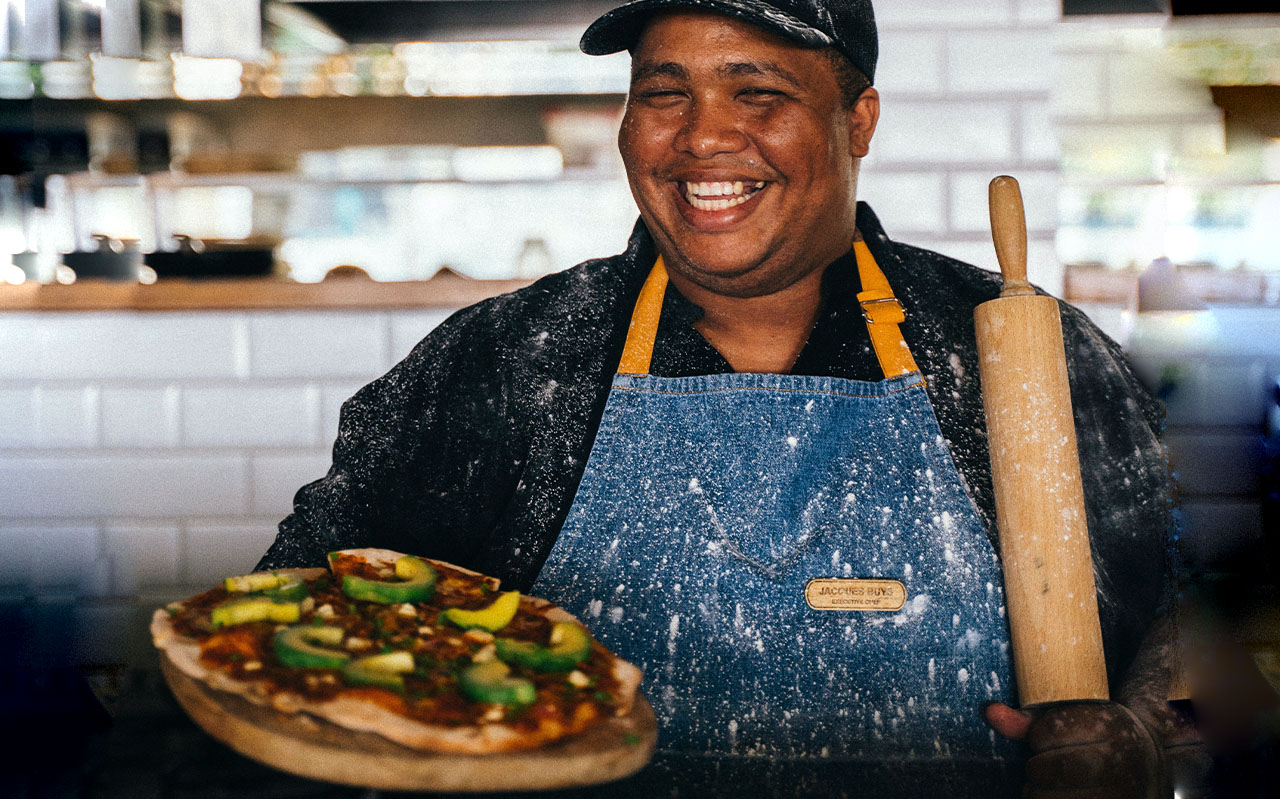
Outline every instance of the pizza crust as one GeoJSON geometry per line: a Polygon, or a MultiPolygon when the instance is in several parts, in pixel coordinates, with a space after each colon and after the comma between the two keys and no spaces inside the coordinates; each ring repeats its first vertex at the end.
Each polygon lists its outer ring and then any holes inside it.
{"type": "MultiPolygon", "coordinates": [[[[198,640],[177,633],[167,609],[161,608],[154,613],[150,629],[154,644],[173,665],[183,673],[208,687],[242,697],[255,704],[290,714],[306,713],[353,731],[372,733],[412,749],[457,754],[483,754],[533,748],[582,731],[602,721],[603,717],[593,716],[573,719],[567,727],[542,727],[532,731],[518,731],[498,723],[459,727],[429,724],[405,717],[374,703],[342,695],[326,701],[313,701],[292,692],[272,694],[258,683],[239,680],[203,664],[198,640]]],[[[617,715],[622,717],[631,711],[642,674],[637,667],[613,655],[613,675],[619,685],[617,715]]],[[[357,555],[378,566],[392,565],[403,554],[381,549],[344,550],[342,554],[357,555]]],[[[553,622],[568,621],[581,624],[576,618],[551,602],[526,596],[553,622]]],[[[445,562],[422,558],[429,563],[487,579],[495,591],[501,583],[497,580],[445,562]]],[[[277,573],[294,573],[305,579],[313,579],[326,573],[326,569],[281,569],[277,573]]]]}

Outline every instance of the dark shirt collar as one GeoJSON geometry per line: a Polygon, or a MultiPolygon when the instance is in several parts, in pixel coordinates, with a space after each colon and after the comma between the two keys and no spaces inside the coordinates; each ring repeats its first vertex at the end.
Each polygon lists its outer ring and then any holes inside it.
{"type": "MultiPolygon", "coordinates": [[[[860,285],[854,253],[851,249],[826,267],[822,281],[822,309],[809,338],[792,368],[791,374],[833,376],[872,381],[881,380],[883,375],[871,349],[869,336],[856,298],[860,285]]],[[[668,284],[651,367],[652,374],[669,377],[727,373],[733,371],[729,363],[693,326],[702,316],[703,310],[683,296],[673,284],[668,284]]]]}

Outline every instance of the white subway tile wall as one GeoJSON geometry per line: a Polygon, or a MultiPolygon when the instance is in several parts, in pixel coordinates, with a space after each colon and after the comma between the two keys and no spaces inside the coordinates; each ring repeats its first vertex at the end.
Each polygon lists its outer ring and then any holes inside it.
{"type": "MultiPolygon", "coordinates": [[[[951,230],[983,234],[989,237],[990,217],[988,190],[991,177],[987,172],[953,173],[950,185],[951,230]]],[[[1018,175],[1029,230],[1051,231],[1057,228],[1059,176],[1056,170],[1026,170],[1018,175]]]]}
{"type": "MultiPolygon", "coordinates": [[[[1052,238],[1037,237],[1030,240],[1028,246],[1028,270],[1029,280],[1034,284],[1055,295],[1060,293],[1060,288],[1063,284],[1064,267],[1058,257],[1052,238]]],[[[990,263],[996,264],[994,245],[988,242],[987,246],[991,248],[990,263]]]]}
{"type": "Polygon", "coordinates": [[[385,372],[388,365],[388,315],[381,313],[335,313],[320,315],[301,312],[255,314],[248,319],[251,342],[251,374],[255,377],[375,377],[385,372]]]}
{"type": "Polygon", "coordinates": [[[1055,113],[1082,118],[1101,115],[1106,108],[1107,84],[1106,54],[1095,53],[1063,52],[1058,54],[1054,64],[1056,72],[1051,97],[1055,113]]]}
{"type": "Polygon", "coordinates": [[[243,456],[188,454],[183,456],[135,454],[124,455],[81,452],[59,457],[14,457],[6,453],[0,461],[0,485],[6,487],[2,518],[32,519],[51,518],[111,518],[117,516],[161,517],[201,513],[240,514],[247,511],[247,467],[243,456]]]}
{"type": "Polygon", "coordinates": [[[98,403],[99,392],[96,386],[69,388],[42,386],[34,389],[36,446],[54,448],[81,447],[92,447],[97,444],[99,425],[98,403]]]}
{"type": "Polygon", "coordinates": [[[27,447],[34,446],[36,442],[36,406],[34,389],[24,388],[20,389],[0,389],[0,447],[27,447]]]}
{"type": "Polygon", "coordinates": [[[51,526],[29,528],[26,546],[35,549],[31,578],[32,586],[38,592],[61,592],[81,596],[102,595],[108,593],[109,575],[109,564],[99,556],[99,530],[93,526],[66,527],[51,526]]]}
{"type": "Polygon", "coordinates": [[[329,453],[308,452],[299,454],[261,455],[253,457],[251,465],[252,481],[252,500],[251,511],[256,515],[282,518],[292,510],[292,502],[294,495],[300,487],[324,476],[330,464],[329,453]]]}
{"type": "MultiPolygon", "coordinates": [[[[391,316],[390,321],[391,332],[390,337],[390,358],[393,363],[399,362],[430,332],[453,313],[453,309],[431,309],[415,312],[398,312],[391,316]]],[[[354,390],[347,392],[347,397],[354,393],[354,390]]]]}
{"type": "Polygon", "coordinates": [[[1061,133],[1053,117],[1051,102],[1047,100],[1025,102],[1020,106],[1021,156],[1024,161],[1043,164],[1056,164],[1060,155],[1061,133]]]}
{"type": "Polygon", "coordinates": [[[182,392],[182,441],[186,447],[305,447],[318,445],[320,392],[315,386],[305,385],[193,387],[182,392]]]}
{"type": "Polygon", "coordinates": [[[154,448],[177,447],[181,442],[180,417],[182,390],[177,384],[151,387],[111,386],[102,388],[100,392],[101,433],[103,447],[112,448],[149,447],[154,448]]]}
{"type": "Polygon", "coordinates": [[[947,231],[947,175],[939,171],[912,172],[881,170],[867,171],[859,181],[859,197],[871,205],[890,236],[900,240],[916,242],[921,234],[936,236],[947,231]]]}
{"type": "Polygon", "coordinates": [[[913,94],[941,94],[945,88],[945,63],[946,33],[942,31],[921,31],[903,30],[892,33],[893,39],[882,46],[876,69],[876,86],[882,96],[883,108],[886,112],[891,113],[898,95],[913,94]]]}
{"type": "MultiPolygon", "coordinates": [[[[41,318],[39,314],[15,313],[0,317],[0,375],[10,378],[40,376],[34,373],[38,366],[35,362],[38,355],[39,326],[35,324],[41,318]]],[[[0,419],[9,420],[9,412],[0,406],[0,419]]],[[[8,392],[0,397],[11,402],[12,392],[8,392]]]]}
{"type": "Polygon", "coordinates": [[[1013,165],[1014,147],[1014,103],[998,99],[974,103],[949,100],[903,100],[883,109],[868,162],[872,169],[891,164],[951,164],[980,163],[1013,165]]]}
{"type": "Polygon", "coordinates": [[[247,317],[216,312],[194,314],[116,313],[68,314],[56,325],[44,324],[39,315],[19,313],[0,315],[0,374],[4,379],[69,380],[132,378],[136,379],[217,377],[236,378],[247,376],[247,317]]]}
{"type": "Polygon", "coordinates": [[[1046,97],[1052,89],[1053,75],[1053,59],[1047,56],[1054,51],[1055,37],[1051,25],[1029,29],[1002,30],[996,29],[983,32],[965,32],[962,36],[948,36],[946,52],[946,71],[949,89],[955,92],[988,95],[996,93],[1027,94],[1046,97]]]}
{"type": "Polygon", "coordinates": [[[185,583],[192,586],[212,587],[228,576],[249,572],[274,539],[274,519],[254,519],[247,517],[228,522],[194,521],[186,525],[186,553],[183,577],[185,583]]]}
{"type": "Polygon", "coordinates": [[[1023,182],[1033,256],[1029,261],[1030,279],[1055,294],[1062,290],[1062,271],[1054,246],[1057,212],[1056,186],[1058,147],[1050,111],[1059,27],[1059,4],[1054,0],[983,0],[951,4],[940,0],[883,0],[875,5],[882,49],[876,84],[881,92],[881,118],[869,158],[864,160],[859,186],[861,198],[871,203],[890,235],[990,269],[997,269],[987,219],[986,184],[998,174],[1012,174],[1023,182]]]}
{"type": "Polygon", "coordinates": [[[104,559],[110,563],[112,595],[123,597],[135,595],[145,587],[170,587],[181,585],[183,533],[179,524],[171,522],[159,523],[131,522],[127,520],[104,524],[104,559]]]}
{"type": "Polygon", "coordinates": [[[97,409],[99,393],[95,386],[72,388],[53,386],[37,386],[32,388],[0,391],[0,446],[18,446],[34,448],[93,447],[97,444],[99,426],[97,409]]]}

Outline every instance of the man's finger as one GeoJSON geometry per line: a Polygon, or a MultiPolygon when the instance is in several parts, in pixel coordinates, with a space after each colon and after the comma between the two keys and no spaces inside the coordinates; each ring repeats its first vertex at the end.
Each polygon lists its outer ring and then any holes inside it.
{"type": "Polygon", "coordinates": [[[999,734],[1010,739],[1021,740],[1025,738],[1031,723],[1031,716],[1002,703],[994,702],[987,706],[984,712],[987,723],[999,734]]]}

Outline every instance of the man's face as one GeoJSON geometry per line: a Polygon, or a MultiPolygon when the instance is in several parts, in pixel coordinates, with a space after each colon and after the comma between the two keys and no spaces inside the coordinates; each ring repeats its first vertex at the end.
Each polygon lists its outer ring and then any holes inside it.
{"type": "Polygon", "coordinates": [[[865,156],[878,113],[878,99],[870,89],[853,109],[846,108],[833,70],[824,53],[792,44],[753,25],[724,16],[699,12],[677,12],[654,17],[633,51],[632,82],[619,142],[634,197],[672,272],[725,296],[750,297],[778,292],[848,251],[853,236],[857,157],[865,156]]]}

